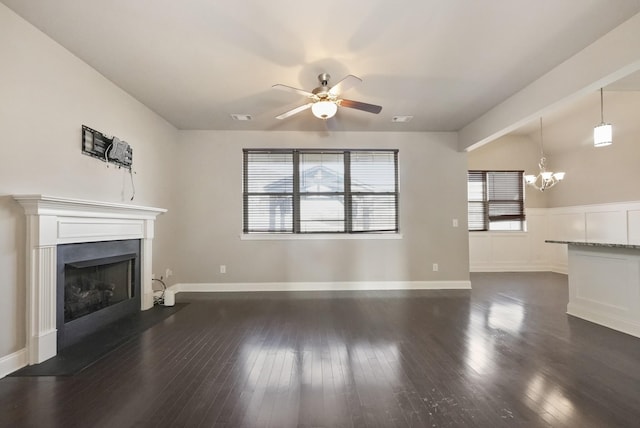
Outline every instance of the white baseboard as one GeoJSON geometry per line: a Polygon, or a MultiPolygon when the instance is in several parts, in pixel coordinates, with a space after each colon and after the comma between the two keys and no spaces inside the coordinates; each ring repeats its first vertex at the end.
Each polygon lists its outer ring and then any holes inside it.
{"type": "Polygon", "coordinates": [[[550,271],[555,272],[552,266],[546,265],[524,264],[512,264],[496,263],[494,264],[478,264],[470,265],[470,272],[546,272],[550,271]]]}
{"type": "Polygon", "coordinates": [[[28,365],[28,357],[26,348],[22,349],[9,355],[0,358],[0,379],[11,373],[20,369],[28,365]]]}
{"type": "Polygon", "coordinates": [[[375,290],[434,290],[457,289],[471,289],[471,281],[360,281],[356,282],[286,282],[264,283],[183,283],[174,285],[168,288],[176,293],[183,292],[249,292],[272,291],[330,291],[375,290]]]}
{"type": "Polygon", "coordinates": [[[573,303],[569,303],[567,309],[567,314],[610,328],[636,337],[640,337],[640,324],[631,320],[624,320],[586,308],[581,305],[573,303]]]}

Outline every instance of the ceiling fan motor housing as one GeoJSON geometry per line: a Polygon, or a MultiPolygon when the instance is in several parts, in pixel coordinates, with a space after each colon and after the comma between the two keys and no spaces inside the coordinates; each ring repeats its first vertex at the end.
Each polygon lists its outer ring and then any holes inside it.
{"type": "Polygon", "coordinates": [[[328,82],[331,76],[327,73],[323,73],[318,75],[318,79],[321,85],[321,86],[314,89],[312,91],[313,94],[317,95],[320,100],[325,100],[329,98],[329,93],[328,82]]]}
{"type": "Polygon", "coordinates": [[[320,73],[322,74],[318,75],[318,79],[322,86],[325,87],[327,86],[331,76],[327,73],[320,73]]]}

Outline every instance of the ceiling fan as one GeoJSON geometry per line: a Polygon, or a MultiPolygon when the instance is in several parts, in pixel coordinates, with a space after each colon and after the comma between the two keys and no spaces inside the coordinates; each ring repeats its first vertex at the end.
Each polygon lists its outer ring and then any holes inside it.
{"type": "Polygon", "coordinates": [[[334,116],[337,112],[338,106],[343,107],[351,108],[377,114],[382,110],[381,106],[366,103],[362,102],[339,98],[340,93],[351,88],[363,80],[353,75],[348,75],[332,87],[328,86],[330,75],[326,73],[322,73],[317,77],[321,85],[310,92],[285,85],[279,84],[273,85],[273,88],[296,93],[304,96],[311,100],[308,103],[288,111],[276,117],[276,119],[282,120],[310,108],[315,116],[325,120],[334,116]]]}

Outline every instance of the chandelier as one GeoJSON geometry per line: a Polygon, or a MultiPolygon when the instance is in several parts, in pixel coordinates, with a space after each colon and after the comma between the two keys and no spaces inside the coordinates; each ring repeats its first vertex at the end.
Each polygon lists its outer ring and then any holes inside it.
{"type": "Polygon", "coordinates": [[[538,175],[525,175],[524,177],[526,184],[540,191],[544,192],[545,190],[554,186],[564,178],[566,172],[555,172],[547,171],[546,158],[544,154],[542,130],[542,118],[540,118],[540,138],[541,158],[538,165],[540,171],[538,175]]]}

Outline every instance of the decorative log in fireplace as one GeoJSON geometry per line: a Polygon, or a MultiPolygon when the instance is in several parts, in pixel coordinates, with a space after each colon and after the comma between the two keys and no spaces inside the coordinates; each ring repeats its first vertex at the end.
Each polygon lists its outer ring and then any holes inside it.
{"type": "Polygon", "coordinates": [[[99,310],[110,305],[114,294],[115,284],[89,278],[80,278],[74,281],[67,281],[65,285],[65,295],[64,316],[65,322],[75,319],[99,310]]]}

